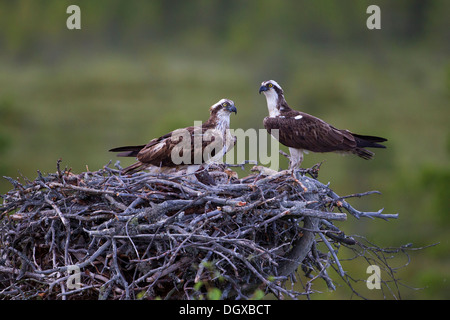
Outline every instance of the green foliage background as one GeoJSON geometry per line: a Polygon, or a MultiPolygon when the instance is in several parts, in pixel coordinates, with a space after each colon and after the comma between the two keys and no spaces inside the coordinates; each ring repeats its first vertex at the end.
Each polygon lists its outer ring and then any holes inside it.
{"type": "MultiPolygon", "coordinates": [[[[224,97],[234,99],[239,112],[232,119],[232,128],[263,128],[262,120],[267,114],[265,99],[257,93],[262,80],[275,79],[283,86],[288,103],[298,109],[318,116],[338,127],[347,128],[357,133],[379,135],[389,139],[387,150],[379,150],[373,161],[331,154],[311,154],[305,157],[304,167],[326,160],[321,169],[320,179],[342,195],[377,189],[384,195],[352,200],[354,207],[372,211],[384,207],[387,213],[400,213],[400,219],[391,222],[349,219],[342,228],[348,233],[366,235],[369,240],[382,246],[398,246],[412,242],[415,248],[440,242],[436,247],[413,252],[408,267],[398,270],[398,275],[406,285],[422,289],[401,288],[402,299],[450,299],[449,277],[450,167],[449,100],[450,96],[449,25],[450,2],[443,0],[426,1],[418,0],[378,1],[346,0],[290,1],[286,0],[222,1],[130,1],[0,0],[0,175],[35,179],[37,170],[54,173],[58,157],[75,172],[97,169],[116,158],[107,152],[109,148],[129,144],[141,144],[170,130],[207,118],[209,106],[224,97]],[[66,29],[66,7],[77,3],[81,8],[82,30],[66,29]],[[382,30],[368,30],[366,9],[371,3],[381,7],[382,30]]],[[[314,296],[318,298],[351,298],[352,294],[339,287],[337,292],[314,296]]],[[[364,278],[366,265],[349,265],[350,270],[364,278]]],[[[361,285],[362,293],[373,298],[384,298],[380,292],[371,292],[361,285]]],[[[0,193],[6,193],[11,187],[6,180],[0,180],[0,193]]],[[[132,164],[132,159],[124,159],[122,165],[132,164]]]]}

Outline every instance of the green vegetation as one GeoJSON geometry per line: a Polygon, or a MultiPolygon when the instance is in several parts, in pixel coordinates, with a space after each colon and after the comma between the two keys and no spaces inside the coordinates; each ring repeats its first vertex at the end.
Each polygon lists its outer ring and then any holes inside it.
{"type": "MultiPolygon", "coordinates": [[[[262,80],[275,79],[283,86],[288,103],[298,109],[318,116],[338,127],[347,128],[358,133],[378,135],[389,139],[386,150],[377,150],[373,161],[332,154],[308,154],[303,165],[310,166],[325,159],[319,178],[323,183],[330,181],[333,189],[343,195],[377,189],[384,194],[351,201],[362,210],[377,210],[384,206],[386,213],[400,213],[399,220],[390,222],[349,219],[344,228],[347,234],[361,234],[381,246],[399,246],[411,242],[418,247],[440,242],[439,246],[412,252],[409,266],[398,271],[405,284],[422,290],[401,289],[403,298],[449,298],[450,243],[447,233],[450,220],[450,142],[449,117],[450,79],[448,1],[262,1],[75,1],[81,7],[82,30],[70,31],[64,26],[67,16],[65,10],[72,1],[4,1],[0,3],[0,161],[0,176],[22,176],[35,179],[37,170],[54,173],[58,157],[77,174],[89,168],[95,170],[116,158],[107,149],[126,144],[143,143],[170,130],[208,118],[208,107],[223,97],[234,99],[239,113],[231,119],[231,128],[263,128],[262,120],[267,114],[265,98],[257,94],[262,80]],[[382,30],[367,31],[365,10],[369,4],[379,4],[382,14],[382,30]]],[[[326,294],[326,298],[351,298],[350,293],[339,292],[326,294]]],[[[5,180],[0,180],[0,193],[6,193],[12,186],[5,180]]],[[[364,276],[365,271],[350,263],[348,267],[364,276]]],[[[132,159],[121,159],[122,165],[132,164],[132,159]]],[[[383,298],[379,293],[373,292],[374,298],[383,298]]],[[[286,169],[287,162],[283,159],[281,166],[286,169]]]]}

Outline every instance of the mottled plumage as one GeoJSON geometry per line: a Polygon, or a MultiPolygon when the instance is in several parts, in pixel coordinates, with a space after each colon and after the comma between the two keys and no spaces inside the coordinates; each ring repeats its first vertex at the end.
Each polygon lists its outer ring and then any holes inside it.
{"type": "Polygon", "coordinates": [[[212,162],[219,160],[228,150],[234,146],[236,138],[229,133],[230,116],[231,112],[238,113],[233,101],[226,99],[222,99],[210,108],[210,118],[200,126],[193,126],[175,130],[160,137],[152,140],[147,145],[128,146],[115,148],[110,150],[112,152],[120,152],[117,156],[128,157],[136,157],[138,162],[124,169],[123,173],[127,174],[136,172],[153,166],[163,171],[179,171],[185,169],[193,171],[197,170],[201,164],[212,162]],[[188,159],[187,163],[179,163],[174,159],[172,151],[181,158],[188,159]],[[187,139],[190,146],[186,144],[187,148],[183,148],[183,139],[187,139]],[[189,149],[190,155],[185,157],[182,152],[189,149]]]}

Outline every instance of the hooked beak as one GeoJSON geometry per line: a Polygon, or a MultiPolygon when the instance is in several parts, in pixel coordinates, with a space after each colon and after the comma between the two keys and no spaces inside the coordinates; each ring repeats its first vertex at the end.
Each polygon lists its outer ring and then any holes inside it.
{"type": "Polygon", "coordinates": [[[230,113],[233,112],[236,114],[237,114],[237,110],[235,106],[234,105],[230,105],[229,107],[228,105],[228,110],[230,113]]]}
{"type": "Polygon", "coordinates": [[[259,93],[266,91],[270,90],[266,87],[268,86],[263,85],[259,88],[259,93]]]}

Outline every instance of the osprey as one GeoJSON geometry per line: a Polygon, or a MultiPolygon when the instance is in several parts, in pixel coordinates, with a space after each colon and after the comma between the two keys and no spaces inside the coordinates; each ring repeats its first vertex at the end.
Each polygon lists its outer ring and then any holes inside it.
{"type": "Polygon", "coordinates": [[[273,130],[278,129],[278,137],[275,135],[279,142],[288,147],[290,152],[290,169],[298,168],[303,160],[303,153],[308,151],[315,152],[329,152],[350,153],[355,154],[364,159],[371,159],[374,153],[364,148],[385,148],[385,146],[378,143],[388,140],[380,137],[355,134],[347,130],[338,129],[318,118],[308,114],[291,109],[285,100],[283,89],[276,81],[270,80],[262,82],[258,93],[263,92],[266,98],[269,112],[269,117],[264,118],[264,126],[269,133],[273,135],[273,130]]]}
{"type": "Polygon", "coordinates": [[[152,167],[154,172],[170,172],[183,170],[187,173],[192,173],[198,170],[202,164],[216,162],[223,157],[226,152],[233,147],[236,142],[236,137],[232,136],[229,131],[230,119],[230,113],[238,113],[233,101],[228,99],[223,99],[210,107],[210,118],[199,126],[193,126],[175,130],[160,137],[152,140],[147,145],[127,146],[110,149],[111,152],[120,152],[117,156],[130,157],[136,157],[138,162],[122,170],[123,174],[133,173],[152,167]]]}

